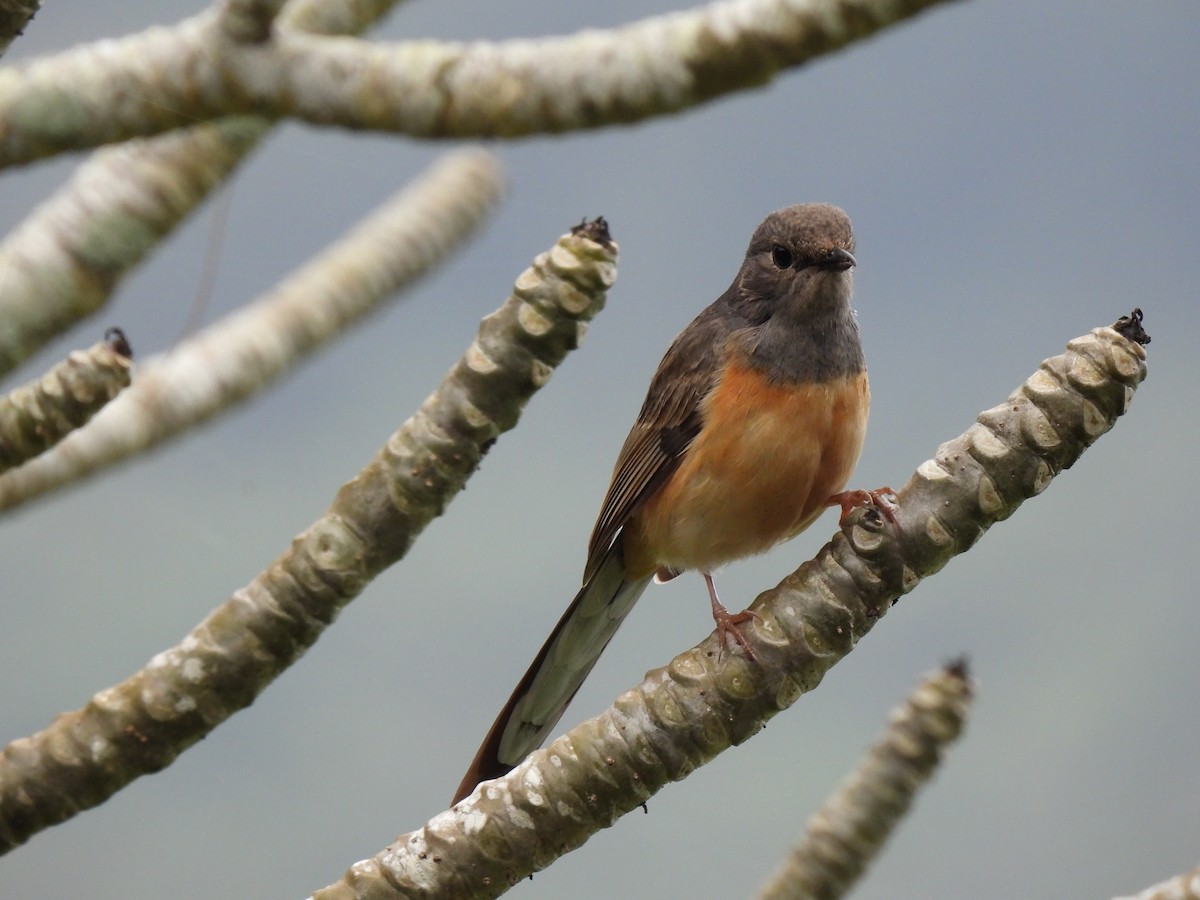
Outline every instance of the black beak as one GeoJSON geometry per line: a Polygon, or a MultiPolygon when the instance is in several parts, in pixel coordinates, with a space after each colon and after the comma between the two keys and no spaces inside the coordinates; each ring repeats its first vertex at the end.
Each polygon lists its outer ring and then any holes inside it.
{"type": "Polygon", "coordinates": [[[853,255],[845,249],[839,248],[834,248],[825,259],[821,262],[819,267],[826,270],[845,271],[856,265],[856,261],[853,255]]]}

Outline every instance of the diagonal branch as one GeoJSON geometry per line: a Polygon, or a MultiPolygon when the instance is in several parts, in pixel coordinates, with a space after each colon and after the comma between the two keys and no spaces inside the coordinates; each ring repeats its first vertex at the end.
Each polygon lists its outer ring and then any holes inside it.
{"type": "Polygon", "coordinates": [[[756,663],[738,655],[720,662],[715,635],[680,656],[617,699],[610,709],[535,752],[507,776],[481,784],[472,795],[376,855],[353,866],[338,883],[316,893],[316,898],[493,897],[576,847],[663,788],[758,732],[766,721],[817,686],[827,670],[846,655],[900,597],[974,544],[993,523],[1009,517],[1023,501],[1043,491],[1055,475],[1069,466],[1125,412],[1146,371],[1139,310],[1134,315],[1070,342],[1065,353],[1048,360],[1002,404],[982,413],[966,433],[942,445],[900,492],[895,526],[873,511],[855,512],[819,554],[755,600],[756,623],[751,625],[756,663]]]}
{"type": "Polygon", "coordinates": [[[15,38],[21,35],[40,7],[42,0],[0,0],[0,56],[5,53],[15,38]]]}
{"type": "Polygon", "coordinates": [[[694,10],[653,17],[617,29],[584,31],[567,37],[464,44],[415,41],[389,45],[276,30],[271,40],[251,46],[231,39],[215,13],[204,13],[169,29],[157,28],[114,42],[81,48],[0,73],[0,166],[16,165],[62,152],[164,132],[204,119],[255,113],[271,117],[292,117],[313,123],[430,137],[511,137],[594,128],[677,112],[728,93],[765,84],[775,75],[868,36],[946,0],[724,0],[694,10]]]}
{"type": "Polygon", "coordinates": [[[106,333],[105,339],[84,351],[76,351],[35,381],[19,387],[0,397],[0,474],[26,463],[54,446],[90,420],[130,384],[131,349],[121,329],[113,328],[106,333]]]}
{"type": "Polygon", "coordinates": [[[15,471],[0,475],[0,509],[8,509],[145,451],[241,403],[273,384],[319,347],[327,343],[433,268],[475,231],[499,199],[503,178],[496,160],[483,150],[462,150],[447,155],[359,225],[264,296],[214,324],[167,353],[152,358],[139,368],[137,382],[89,425],[40,458],[15,471]]]}
{"type": "MultiPolygon", "coordinates": [[[[273,123],[254,114],[185,128],[156,138],[103,149],[81,165],[71,179],[0,243],[0,349],[0,375],[7,372],[80,319],[97,311],[129,272],[225,179],[273,127],[273,123]]],[[[340,3],[302,0],[290,4],[280,22],[293,28],[322,33],[356,33],[367,28],[395,4],[396,0],[363,0],[340,3]]]]}
{"type": "Polygon", "coordinates": [[[484,319],[476,339],[438,388],[356,477],[341,488],[327,511],[263,572],[214,611],[177,645],[163,652],[127,680],[94,696],[84,708],[60,716],[42,732],[10,743],[0,755],[0,849],[9,850],[39,831],[100,803],[138,777],[161,769],[235,712],[243,708],[318,639],[342,608],[385,568],[403,557],[425,526],[444,511],[500,434],[514,427],[525,404],[580,339],[586,323],[599,311],[616,274],[616,250],[601,219],[564,237],[518,278],[512,295],[499,310],[484,319]]]}
{"type": "Polygon", "coordinates": [[[944,750],[961,735],[973,694],[965,660],[960,660],[926,677],[892,716],[886,732],[822,808],[812,817],[803,838],[760,893],[758,900],[836,900],[846,895],[880,850],[912,803],[918,790],[932,777],[944,750]]]}

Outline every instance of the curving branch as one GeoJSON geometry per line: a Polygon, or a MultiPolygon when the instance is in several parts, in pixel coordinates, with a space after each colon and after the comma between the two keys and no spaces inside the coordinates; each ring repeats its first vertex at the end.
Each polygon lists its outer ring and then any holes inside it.
{"type": "Polygon", "coordinates": [[[17,388],[0,398],[0,473],[25,463],[52,447],[86,423],[129,385],[132,352],[121,329],[112,328],[106,333],[105,340],[84,351],[74,352],[39,379],[17,388]]]}
{"type": "Polygon", "coordinates": [[[915,798],[916,792],[931,778],[947,746],[958,738],[965,724],[973,693],[965,660],[960,660],[926,677],[904,704],[893,712],[887,731],[853,772],[809,822],[805,836],[759,894],[759,900],[835,900],[846,895],[880,850],[915,798]]]}
{"type": "Polygon", "coordinates": [[[663,788],[758,732],[766,721],[817,686],[827,670],[846,655],[900,597],[974,544],[993,523],[1009,517],[1023,501],[1042,492],[1058,472],[1068,467],[1125,412],[1146,371],[1140,310],[1069,343],[1066,353],[1048,360],[1002,404],[982,413],[966,433],[942,445],[899,493],[894,526],[873,510],[852,513],[829,545],[750,606],[759,616],[743,628],[752,634],[756,663],[738,655],[721,660],[715,635],[677,657],[665,668],[651,671],[640,685],[619,697],[611,708],[536,751],[506,776],[482,784],[467,798],[369,859],[355,864],[339,882],[315,894],[317,899],[418,897],[491,898],[576,847],[663,788]]]}
{"type": "Polygon", "coordinates": [[[171,28],[155,28],[122,40],[81,48],[0,73],[0,166],[11,166],[63,152],[169,131],[205,119],[256,113],[271,117],[292,117],[313,123],[430,137],[510,137],[593,128],[674,113],[737,90],[760,86],[779,73],[868,36],[946,0],[725,0],[694,10],[653,17],[617,29],[584,31],[567,37],[464,44],[414,41],[390,45],[276,30],[271,40],[252,44],[230,38],[224,17],[209,11],[171,28]]]}
{"type": "Polygon", "coordinates": [[[217,322],[165,354],[153,357],[140,367],[136,384],[83,430],[31,464],[0,476],[0,509],[8,509],[147,450],[252,397],[294,368],[298,363],[417,280],[473,234],[499,199],[503,178],[495,158],[483,150],[465,150],[449,154],[345,236],[261,298],[217,322]]]}
{"type": "MultiPolygon", "coordinates": [[[[70,181],[39,207],[0,244],[0,346],[0,375],[9,371],[71,325],[101,308],[124,277],[234,170],[270,130],[274,123],[253,114],[190,127],[159,137],[101,150],[80,166],[70,181]]],[[[323,3],[319,0],[300,0],[289,5],[279,21],[285,26],[324,34],[357,33],[367,28],[393,6],[397,0],[360,0],[353,2],[323,3]]]]}
{"type": "Polygon", "coordinates": [[[477,338],[443,382],[357,476],[340,489],[328,511],[249,584],[239,590],[174,647],[162,652],[129,679],[94,696],[84,708],[61,715],[42,732],[10,743],[0,755],[0,850],[12,849],[39,831],[100,803],[138,777],[161,769],[235,712],[243,708],[317,640],[339,611],[385,568],[403,557],[425,526],[444,511],[500,434],[514,427],[525,404],[578,342],[587,323],[600,309],[616,274],[616,250],[601,219],[564,237],[518,278],[512,295],[500,309],[483,320],[477,338]]]}

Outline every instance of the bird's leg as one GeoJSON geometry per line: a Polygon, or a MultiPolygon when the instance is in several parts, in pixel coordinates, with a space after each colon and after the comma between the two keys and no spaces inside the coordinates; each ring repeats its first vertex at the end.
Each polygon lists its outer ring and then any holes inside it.
{"type": "Polygon", "coordinates": [[[743,649],[748,659],[757,660],[748,640],[737,626],[742,623],[759,617],[756,613],[748,609],[732,615],[719,599],[711,573],[703,572],[712,605],[712,614],[717,627],[719,656],[726,646],[726,637],[731,636],[743,649]]]}
{"type": "Polygon", "coordinates": [[[832,495],[826,502],[827,506],[840,506],[841,510],[839,523],[843,522],[854,508],[871,508],[877,511],[893,524],[897,522],[894,511],[896,493],[889,487],[882,487],[875,490],[851,490],[832,495]]]}

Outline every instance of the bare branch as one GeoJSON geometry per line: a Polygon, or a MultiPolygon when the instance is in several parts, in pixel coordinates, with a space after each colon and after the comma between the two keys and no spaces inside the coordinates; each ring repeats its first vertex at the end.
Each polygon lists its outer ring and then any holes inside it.
{"type": "Polygon", "coordinates": [[[269,39],[276,17],[285,4],[287,0],[225,0],[220,4],[218,25],[229,39],[239,43],[253,44],[262,43],[269,39]]]}
{"type": "Polygon", "coordinates": [[[615,700],[614,706],[535,752],[505,777],[482,783],[470,796],[373,857],[355,864],[340,881],[314,895],[321,900],[364,897],[481,898],[494,896],[578,846],[666,786],[756,733],[766,721],[820,683],[826,671],[851,651],[898,598],[973,545],[990,525],[1011,515],[1024,500],[1041,493],[1057,473],[1073,464],[1087,447],[1113,426],[1146,374],[1145,350],[1110,326],[1070,342],[1066,353],[1049,359],[1001,405],[984,412],[966,433],[940,447],[900,492],[895,525],[870,511],[857,511],[819,554],[751,604],[759,618],[742,628],[754,632],[755,663],[739,655],[720,660],[715,634],[615,700]]]}
{"type": "Polygon", "coordinates": [[[0,57],[4,54],[15,38],[21,35],[28,23],[34,16],[41,6],[41,0],[0,0],[0,57]]]}
{"type": "Polygon", "coordinates": [[[251,397],[291,370],[296,364],[431,269],[475,231],[499,198],[503,178],[493,157],[482,150],[451,153],[356,228],[263,297],[214,324],[166,354],[151,358],[140,368],[137,383],[89,427],[33,463],[0,477],[0,509],[8,508],[140,453],[251,397]]]}
{"type": "Polygon", "coordinates": [[[87,422],[130,384],[131,351],[120,329],[111,329],[105,339],[87,350],[71,353],[67,359],[33,382],[15,389],[0,399],[0,472],[19,466],[50,448],[87,422]]]}
{"type": "Polygon", "coordinates": [[[230,41],[213,14],[202,14],[171,29],[152,29],[116,42],[82,48],[0,74],[0,166],[11,166],[65,151],[164,132],[208,118],[251,113],[299,118],[314,123],[430,137],[509,137],[594,128],[676,112],[731,92],[761,85],[779,73],[863,38],[946,0],[726,0],[691,11],[653,17],[619,29],[585,31],[568,37],[459,44],[424,41],[388,45],[277,30],[273,40],[251,48],[230,41]]]}
{"type": "Polygon", "coordinates": [[[145,668],[117,686],[98,693],[83,709],[60,715],[46,730],[9,744],[0,756],[0,847],[10,850],[38,831],[100,803],[139,776],[161,769],[236,711],[246,706],[318,638],[339,611],[387,566],[403,557],[420,532],[456,495],[499,435],[515,426],[524,405],[580,340],[585,325],[600,309],[615,277],[616,248],[602,228],[567,234],[518,278],[511,298],[481,324],[478,337],[432,395],[355,478],[341,488],[327,513],[293,541],[291,547],[174,647],[157,655],[145,668]]]}
{"type": "MultiPolygon", "coordinates": [[[[146,141],[136,141],[96,153],[78,169],[73,177],[0,244],[0,334],[0,374],[6,373],[72,324],[101,308],[124,276],[216,187],[221,184],[272,127],[272,123],[256,116],[242,116],[187,128],[146,141]]],[[[395,0],[323,3],[318,0],[306,0],[288,5],[279,24],[321,33],[356,33],[366,28],[395,4],[395,0]]]]}
{"type": "Polygon", "coordinates": [[[868,867],[914,800],[916,792],[933,774],[946,747],[960,736],[973,694],[965,663],[960,661],[928,676],[893,714],[887,731],[853,773],[810,821],[805,836],[760,893],[760,900],[835,900],[845,895],[868,867]]]}
{"type": "Polygon", "coordinates": [[[55,336],[103,306],[121,279],[225,178],[262,137],[267,127],[261,120],[240,117],[98,152],[52,198],[45,202],[0,244],[0,322],[0,373],[9,371],[55,336]]]}

